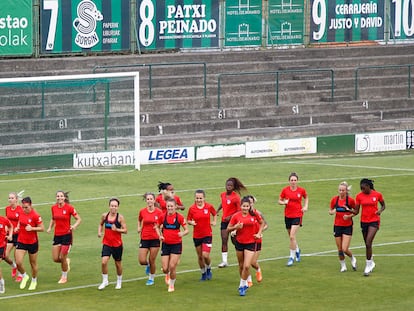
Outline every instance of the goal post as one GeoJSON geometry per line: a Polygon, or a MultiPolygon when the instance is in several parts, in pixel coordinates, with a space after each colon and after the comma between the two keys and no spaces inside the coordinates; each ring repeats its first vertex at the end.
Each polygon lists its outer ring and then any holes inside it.
{"type": "MultiPolygon", "coordinates": [[[[14,153],[15,157],[24,156],[24,145],[36,144],[29,139],[33,134],[36,139],[44,133],[50,136],[44,143],[44,149],[49,149],[31,155],[43,155],[56,154],[60,152],[52,149],[58,149],[64,139],[67,139],[66,144],[72,144],[74,155],[77,151],[90,152],[82,147],[87,144],[82,135],[82,127],[86,124],[91,123],[99,117],[106,123],[109,115],[110,108],[118,104],[117,112],[120,118],[131,113],[133,107],[133,124],[125,125],[118,130],[115,124],[111,131],[120,135],[133,128],[133,134],[127,134],[129,139],[133,136],[134,169],[140,170],[140,95],[139,72],[109,72],[101,73],[53,76],[44,76],[0,78],[0,109],[4,112],[0,118],[0,144],[5,151],[0,154],[1,159],[13,153],[6,150],[18,150],[14,153]],[[77,124],[77,129],[65,129],[66,124],[62,124],[62,131],[54,133],[50,128],[63,120],[66,115],[77,124]],[[73,119],[78,115],[84,118],[82,122],[73,119]],[[109,85],[115,85],[114,89],[109,90],[109,85]],[[21,137],[25,134],[29,137],[25,140],[21,137]],[[99,105],[92,108],[86,108],[94,104],[99,105]],[[14,124],[18,123],[22,124],[21,128],[14,124]],[[63,135],[64,129],[68,135],[63,135]],[[37,129],[39,135],[34,134],[37,129]],[[82,116],[83,110],[87,111],[82,116]],[[77,131],[79,137],[75,137],[77,131]],[[19,131],[24,133],[18,135],[19,131]],[[18,154],[20,149],[22,154],[18,154]]],[[[105,133],[100,133],[98,138],[101,150],[106,149],[108,137],[105,124],[105,133]],[[102,147],[102,141],[105,141],[105,147],[102,147]]],[[[97,129],[89,130],[92,134],[102,130],[101,124],[97,129]]],[[[116,145],[116,138],[111,144],[116,145]]],[[[89,132],[87,137],[93,137],[89,132]]],[[[42,144],[40,138],[38,144],[42,144]]],[[[98,147],[94,147],[96,152],[98,147]]]]}

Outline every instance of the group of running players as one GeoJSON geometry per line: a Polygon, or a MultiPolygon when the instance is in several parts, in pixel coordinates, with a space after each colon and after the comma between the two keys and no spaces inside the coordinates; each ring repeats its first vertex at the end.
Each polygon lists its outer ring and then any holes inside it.
{"type": "MultiPolygon", "coordinates": [[[[195,190],[194,202],[189,208],[186,217],[176,211],[185,209],[180,198],[176,195],[172,184],[160,182],[158,186],[159,194],[149,193],[144,194],[146,206],[139,211],[137,229],[140,239],[138,262],[143,265],[148,276],[146,286],[155,285],[156,259],[161,248],[161,263],[168,292],[175,292],[176,271],[182,252],[182,237],[189,233],[188,225],[193,226],[193,240],[201,275],[200,281],[212,280],[212,271],[210,254],[212,247],[212,226],[216,226],[218,213],[222,212],[220,228],[222,245],[221,249],[222,261],[217,267],[222,268],[228,267],[228,243],[229,237],[235,247],[239,267],[240,281],[238,288],[239,295],[243,297],[253,284],[250,268],[254,269],[257,282],[261,282],[263,278],[258,259],[261,251],[263,234],[268,225],[261,212],[255,208],[256,199],[253,195],[240,196],[248,190],[238,178],[232,177],[226,180],[225,191],[221,193],[220,204],[216,210],[211,203],[206,202],[204,190],[195,190]]],[[[361,211],[361,228],[366,247],[366,264],[363,275],[368,276],[375,266],[372,256],[372,243],[380,224],[380,216],[386,207],[381,193],[375,190],[372,180],[362,179],[360,183],[361,192],[356,195],[355,199],[349,196],[350,188],[346,182],[340,182],[337,194],[331,200],[328,214],[335,215],[334,226],[334,235],[338,251],[341,272],[346,272],[345,254],[350,258],[352,269],[357,270],[357,262],[349,248],[353,230],[353,218],[361,211]]],[[[32,275],[28,290],[35,290],[37,286],[37,264],[38,242],[37,233],[45,230],[41,217],[33,207],[30,197],[23,197],[20,206],[18,193],[9,193],[9,204],[6,208],[6,217],[0,216],[0,258],[11,266],[13,278],[18,282],[21,289],[25,288],[30,278],[23,264],[25,254],[28,254],[32,275]],[[14,258],[11,252],[15,247],[14,258]]],[[[102,239],[101,265],[102,271],[102,282],[97,289],[102,290],[109,285],[108,272],[108,263],[111,256],[114,260],[117,276],[115,289],[122,289],[122,257],[123,249],[122,234],[128,233],[126,223],[123,215],[118,212],[120,200],[112,197],[109,201],[109,211],[102,213],[98,228],[98,237],[102,239]]],[[[68,193],[59,190],[56,194],[56,203],[51,208],[52,218],[46,231],[50,232],[54,229],[52,256],[54,262],[60,263],[62,272],[58,283],[63,285],[67,282],[70,269],[70,260],[68,256],[72,242],[72,233],[81,224],[81,218],[74,207],[69,203],[68,193]],[[75,221],[72,225],[72,216],[75,221]]],[[[289,185],[283,188],[279,197],[278,203],[284,206],[285,224],[289,239],[288,267],[301,260],[301,251],[295,236],[302,225],[303,214],[308,210],[309,199],[306,190],[298,185],[298,175],[292,172],[289,176],[289,185]]],[[[0,268],[0,294],[5,292],[4,279],[0,268]]]]}

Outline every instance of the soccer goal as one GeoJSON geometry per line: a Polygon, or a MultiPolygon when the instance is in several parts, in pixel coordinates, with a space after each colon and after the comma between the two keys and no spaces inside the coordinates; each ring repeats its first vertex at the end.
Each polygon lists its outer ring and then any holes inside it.
{"type": "MultiPolygon", "coordinates": [[[[73,75],[5,78],[0,79],[0,172],[18,170],[22,158],[45,157],[83,153],[105,153],[129,151],[133,154],[133,163],[128,163],[140,170],[140,123],[139,72],[119,72],[117,73],[105,73],[73,75]],[[3,164],[4,159],[9,160],[3,164]]],[[[32,166],[25,167],[25,169],[37,168],[34,160],[32,166]]]]}

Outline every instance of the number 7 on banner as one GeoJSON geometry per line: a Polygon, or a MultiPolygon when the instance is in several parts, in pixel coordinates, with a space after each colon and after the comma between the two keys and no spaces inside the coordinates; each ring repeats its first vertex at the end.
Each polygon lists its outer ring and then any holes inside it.
{"type": "Polygon", "coordinates": [[[59,7],[58,0],[44,0],[43,2],[43,6],[44,10],[51,10],[51,14],[49,28],[46,45],[45,49],[48,51],[53,50],[54,46],[56,31],[58,12],[59,7]]]}

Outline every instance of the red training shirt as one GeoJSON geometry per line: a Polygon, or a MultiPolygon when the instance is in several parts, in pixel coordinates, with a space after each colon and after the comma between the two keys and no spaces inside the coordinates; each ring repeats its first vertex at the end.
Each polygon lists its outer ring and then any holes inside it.
{"type": "Polygon", "coordinates": [[[75,209],[72,205],[66,203],[61,207],[60,208],[58,204],[56,204],[51,207],[52,219],[54,220],[55,224],[54,232],[55,236],[61,236],[72,233],[71,232],[70,228],[71,224],[71,216],[77,217],[77,213],[75,209]]]}
{"type": "MultiPolygon", "coordinates": [[[[164,212],[166,212],[167,211],[166,202],[162,193],[161,193],[156,197],[155,202],[157,202],[159,204],[159,208],[164,212]]],[[[174,199],[176,202],[178,207],[179,206],[183,206],[183,204],[180,198],[176,195],[174,195],[174,199]]]]}
{"type": "Polygon", "coordinates": [[[6,217],[0,216],[0,248],[2,248],[6,247],[7,243],[7,238],[6,240],[8,233],[7,231],[12,224],[11,223],[6,217]]]}
{"type": "Polygon", "coordinates": [[[280,194],[280,198],[283,199],[289,199],[289,201],[285,206],[285,211],[284,209],[285,217],[290,218],[296,218],[301,217],[303,216],[302,207],[302,199],[306,198],[307,194],[305,189],[300,187],[297,187],[297,189],[293,191],[291,190],[290,186],[286,186],[288,187],[283,188],[280,194]]]}
{"type": "Polygon", "coordinates": [[[105,245],[112,247],[118,247],[122,246],[122,233],[117,231],[112,230],[112,225],[115,224],[117,228],[121,228],[121,224],[118,220],[119,216],[119,213],[117,213],[115,219],[109,221],[109,217],[110,213],[108,213],[104,221],[104,236],[102,242],[105,245]]]}
{"type": "Polygon", "coordinates": [[[33,244],[37,242],[38,242],[38,238],[37,231],[26,231],[26,227],[27,225],[31,225],[33,227],[37,227],[38,225],[43,223],[41,216],[32,208],[30,212],[27,214],[23,211],[19,216],[19,228],[18,241],[19,243],[28,244],[33,244]]]}
{"type": "Polygon", "coordinates": [[[371,190],[370,194],[366,194],[361,192],[356,196],[356,205],[359,205],[362,210],[361,215],[361,222],[369,223],[372,222],[380,221],[380,216],[375,213],[378,211],[378,202],[384,202],[383,197],[381,193],[374,190],[371,190]]]}
{"type": "Polygon", "coordinates": [[[14,210],[11,206],[7,206],[5,210],[6,210],[6,217],[9,219],[15,229],[17,227],[19,216],[23,211],[22,207],[19,205],[18,204],[14,210]]]}
{"type": "MultiPolygon", "coordinates": [[[[353,222],[352,218],[350,218],[346,220],[344,220],[343,216],[346,215],[352,215],[352,213],[350,212],[339,212],[337,211],[335,216],[334,223],[335,226],[352,226],[353,222]]],[[[330,208],[331,209],[335,209],[337,200],[338,200],[338,208],[339,207],[344,207],[346,204],[346,199],[338,199],[339,197],[340,196],[335,196],[331,199],[330,208]]],[[[348,207],[353,209],[354,207],[355,209],[355,200],[352,198],[348,196],[348,207]]]]}
{"type": "Polygon", "coordinates": [[[228,225],[234,225],[238,223],[243,223],[243,227],[237,230],[236,239],[238,243],[245,244],[249,244],[254,243],[259,241],[253,236],[259,231],[260,226],[256,226],[258,222],[262,221],[262,217],[257,213],[253,216],[249,214],[245,215],[240,211],[233,215],[228,225]]]}
{"type": "Polygon", "coordinates": [[[155,229],[154,228],[155,225],[159,223],[159,221],[163,216],[164,213],[159,208],[155,208],[152,212],[149,211],[147,207],[141,209],[138,216],[138,220],[141,224],[142,221],[141,235],[141,239],[144,240],[150,240],[159,239],[159,237],[155,229]]]}
{"type": "Polygon", "coordinates": [[[163,243],[170,244],[178,244],[182,242],[182,238],[177,234],[180,232],[180,226],[184,226],[186,223],[184,216],[176,212],[175,213],[171,215],[167,214],[163,214],[163,216],[160,220],[159,225],[163,224],[162,232],[164,239],[163,243]],[[169,228],[167,227],[174,226],[175,222],[178,228],[169,228]]]}
{"type": "Polygon", "coordinates": [[[211,215],[216,215],[216,211],[214,207],[210,203],[205,202],[204,207],[200,208],[194,203],[189,209],[187,217],[187,221],[194,220],[196,223],[193,230],[193,238],[199,238],[208,237],[212,236],[211,219],[211,215]]]}
{"type": "Polygon", "coordinates": [[[231,216],[237,212],[241,211],[241,208],[240,197],[237,193],[233,191],[229,196],[226,192],[221,193],[221,204],[223,213],[222,214],[222,222],[226,222],[226,218],[230,216],[231,216]]]}

